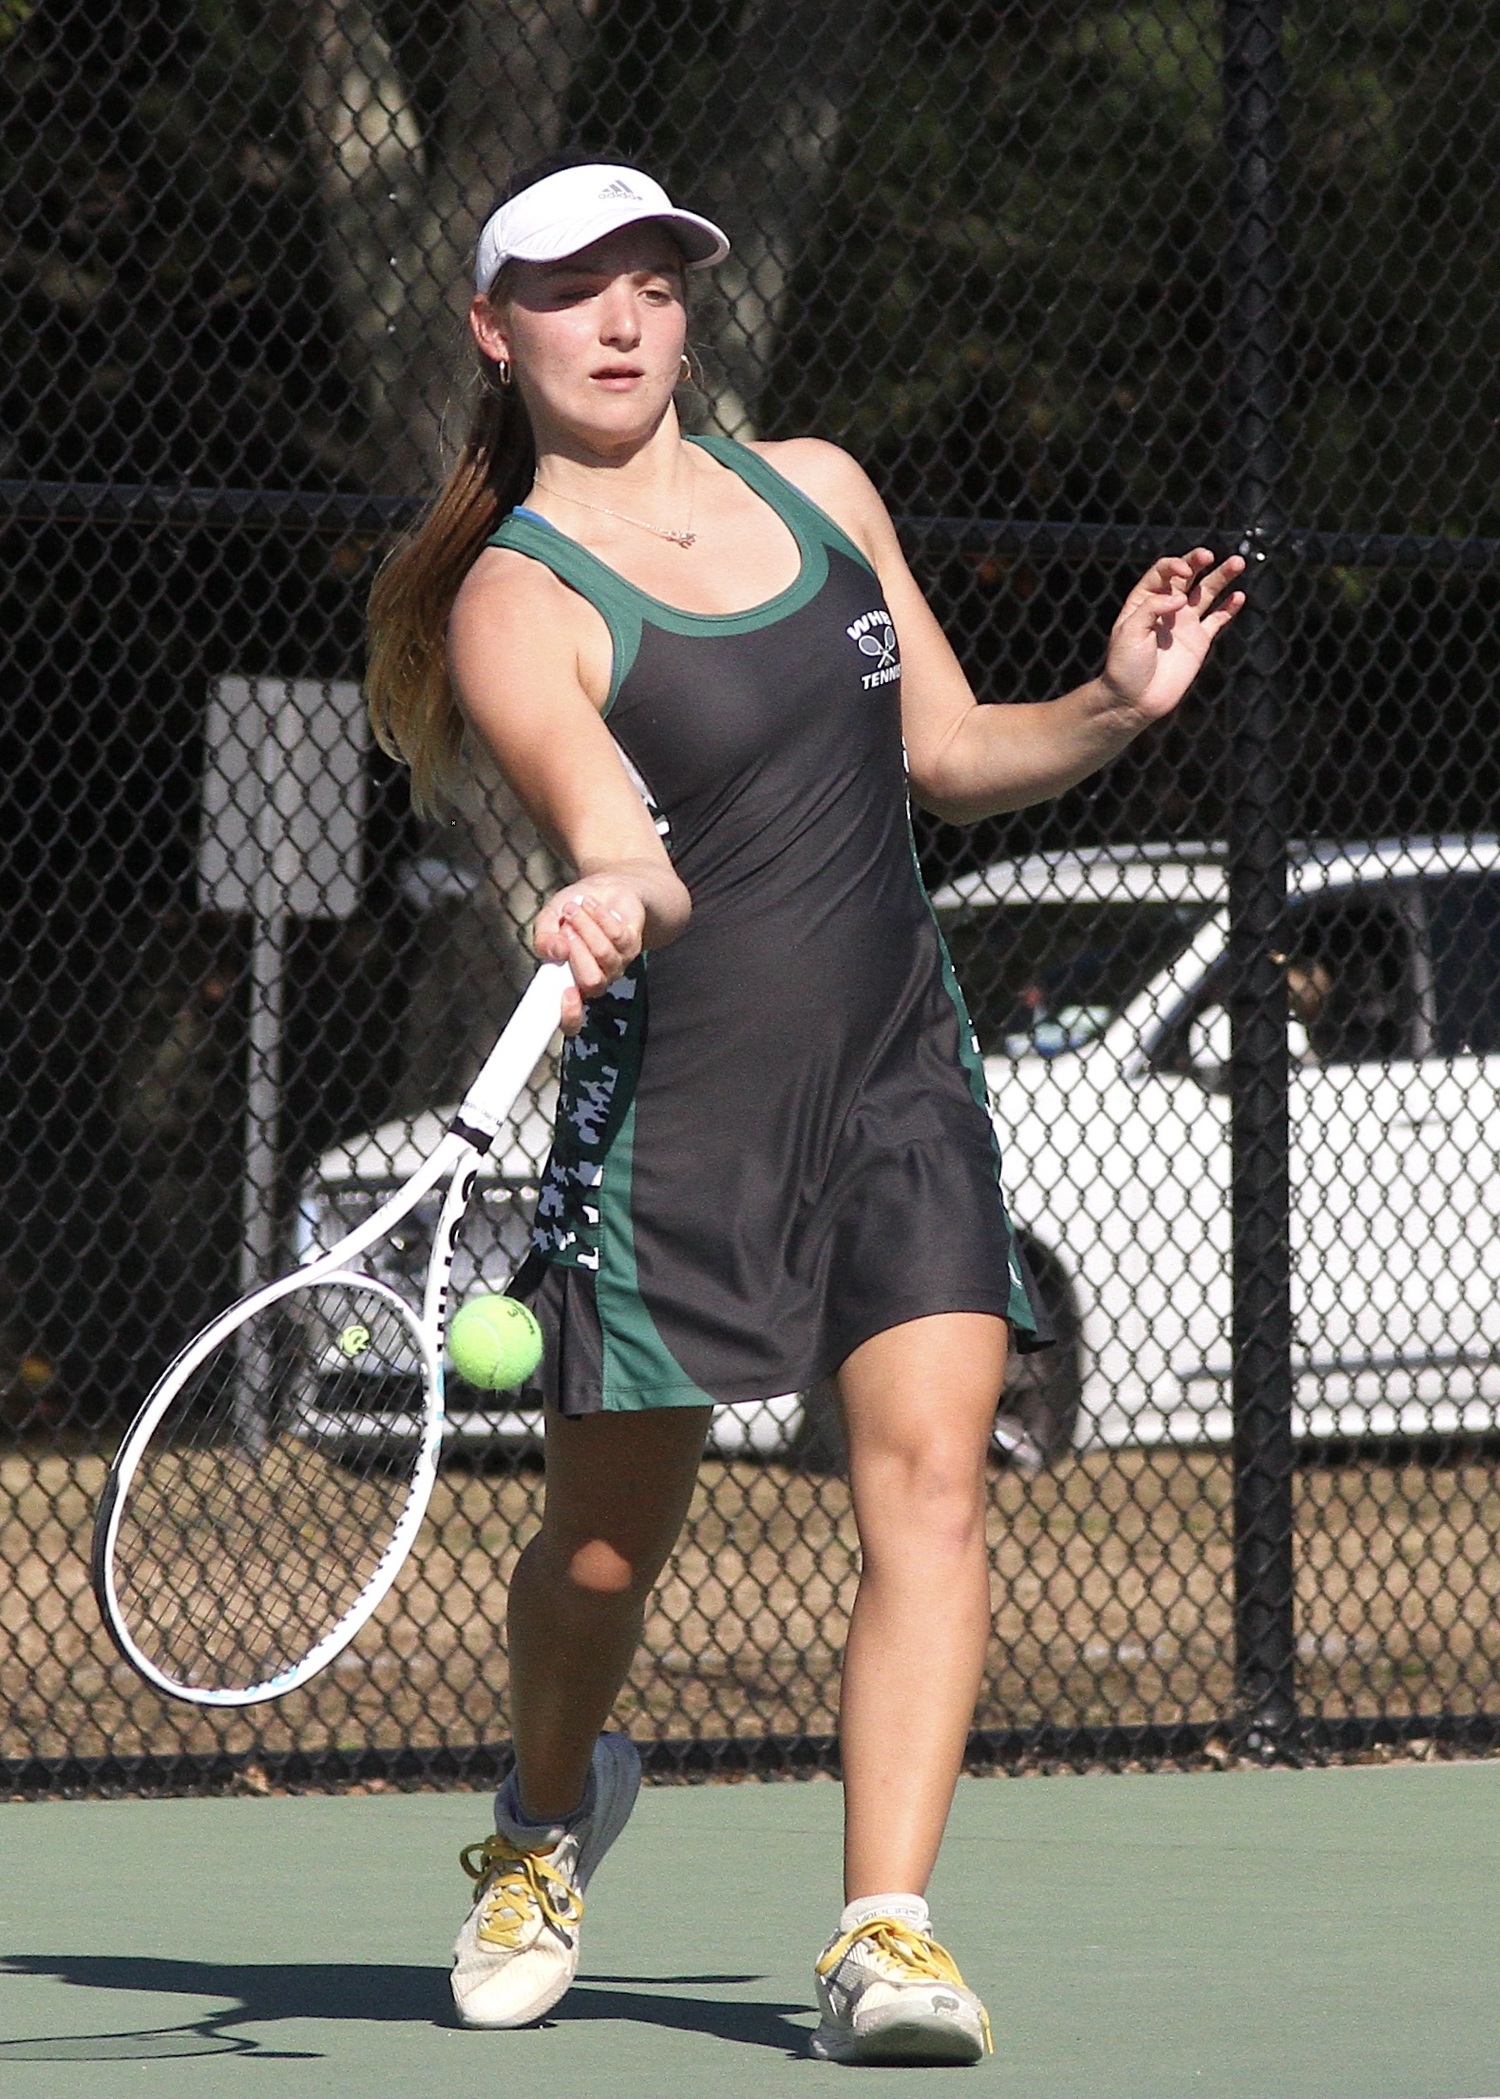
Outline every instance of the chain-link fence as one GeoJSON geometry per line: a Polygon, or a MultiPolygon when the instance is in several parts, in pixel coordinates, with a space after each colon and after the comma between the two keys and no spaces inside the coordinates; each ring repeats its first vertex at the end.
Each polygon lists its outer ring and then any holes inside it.
{"type": "MultiPolygon", "coordinates": [[[[554,870],[495,781],[442,823],[418,824],[360,714],[361,613],[375,564],[464,426],[466,261],[477,226],[512,170],[560,144],[642,163],[731,230],[736,254],[696,305],[689,420],[736,435],[827,434],[869,465],[982,698],[1047,698],[1096,668],[1114,605],[1149,556],[1198,542],[1251,555],[1252,605],[1182,716],[1056,805],[958,832],[919,818],[919,847],[985,1049],[1011,1201],[1063,1339],[1016,1371],[997,1424],[992,1500],[995,1630],[975,1753],[1077,1759],[1489,1736],[1500,1724],[1500,823],[1500,250],[1500,24],[1481,0],[1209,1],[663,0],[0,0],[0,185],[7,298],[0,324],[6,1068],[0,1223],[0,1755],[12,1786],[224,1774],[250,1755],[288,1774],[484,1774],[508,1731],[502,1599],[542,1498],[537,1419],[503,1398],[453,1387],[450,1447],[422,1542],[373,1627],[307,1692],[237,1720],[165,1706],[114,1657],[89,1595],[86,1539],[109,1453],[155,1370],[212,1307],[376,1202],[465,1083],[527,972],[520,934],[554,870]]],[[[828,1395],[814,1391],[720,1412],[688,1531],[655,1600],[621,1715],[664,1766],[771,1766],[825,1757],[857,1550],[828,1395]]],[[[514,1261],[547,1142],[545,1086],[497,1155],[468,1225],[468,1269],[499,1287],[514,1261]]]]}

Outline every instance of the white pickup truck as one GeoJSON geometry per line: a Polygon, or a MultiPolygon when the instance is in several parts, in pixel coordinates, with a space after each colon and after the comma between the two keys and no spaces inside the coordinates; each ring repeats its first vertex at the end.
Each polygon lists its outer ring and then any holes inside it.
{"type": "MultiPolygon", "coordinates": [[[[1007,1194],[1049,1295],[1069,1307],[1064,1347],[1038,1358],[1034,1390],[1018,1406],[1040,1443],[1221,1442],[1230,1435],[1230,1174],[1225,873],[1212,851],[1106,849],[1003,865],[948,886],[933,897],[974,1008],[1006,1170],[1007,1194]]],[[[1280,947],[1288,980],[1296,1436],[1336,1441],[1494,1432],[1500,1418],[1500,841],[1432,840],[1300,848],[1294,856],[1280,947]]]]}
{"type": "MultiPolygon", "coordinates": [[[[1000,863],[941,888],[932,899],[971,1005],[988,1076],[1009,1204],[1060,1332],[1059,1347],[1016,1363],[997,1424],[997,1444],[1032,1465],[1075,1444],[1223,1442],[1228,1436],[1230,1253],[1226,879],[1220,849],[1180,846],[1099,848],[1000,863]]],[[[1500,1431],[1500,840],[1431,840],[1299,848],[1282,936],[1290,1009],[1296,1432],[1301,1439],[1419,1438],[1500,1431]]],[[[456,1291],[502,1287],[524,1248],[552,1103],[543,1094],[486,1164],[466,1233],[456,1291]]],[[[436,1138],[446,1118],[437,1111],[412,1124],[388,1124],[328,1151],[303,1191],[302,1250],[329,1243],[403,1179],[436,1138]]],[[[722,1453],[783,1454],[823,1431],[817,1396],[783,1395],[717,1412],[711,1446],[722,1453]]],[[[517,1445],[537,1439],[536,1414],[451,1382],[449,1434],[456,1443],[517,1445]]],[[[417,1294],[433,1220],[419,1210],[388,1278],[417,1294]]],[[[310,1404],[306,1432],[349,1442],[350,1420],[310,1404]]]]}

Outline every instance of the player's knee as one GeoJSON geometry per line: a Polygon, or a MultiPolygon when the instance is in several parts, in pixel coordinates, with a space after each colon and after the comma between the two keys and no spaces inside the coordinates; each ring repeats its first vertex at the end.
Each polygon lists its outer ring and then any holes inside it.
{"type": "Polygon", "coordinates": [[[919,1532],[931,1545],[963,1547],[983,1528],[986,1504],[986,1471],[983,1459],[965,1442],[940,1438],[927,1442],[917,1442],[882,1454],[882,1460],[871,1468],[870,1493],[863,1498],[878,1502],[885,1524],[907,1537],[919,1532]]]}
{"type": "Polygon", "coordinates": [[[642,1586],[642,1571],[638,1564],[606,1539],[593,1538],[574,1548],[567,1562],[567,1577],[574,1586],[595,1595],[608,1596],[624,1595],[642,1586]]]}

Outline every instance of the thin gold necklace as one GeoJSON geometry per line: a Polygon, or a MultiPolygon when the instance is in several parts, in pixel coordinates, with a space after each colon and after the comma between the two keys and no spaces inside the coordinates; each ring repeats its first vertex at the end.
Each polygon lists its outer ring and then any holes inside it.
{"type": "Polygon", "coordinates": [[[695,543],[697,534],[691,529],[696,488],[694,483],[690,485],[687,521],[683,529],[664,528],[603,505],[568,494],[537,476],[535,485],[557,498],[592,510],[638,527],[687,549],[695,543]]]}

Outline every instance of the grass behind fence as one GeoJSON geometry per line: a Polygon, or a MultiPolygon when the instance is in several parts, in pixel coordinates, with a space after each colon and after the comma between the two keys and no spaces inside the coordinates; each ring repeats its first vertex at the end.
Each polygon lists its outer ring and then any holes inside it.
{"type": "MultiPolygon", "coordinates": [[[[212,1716],[159,1699],[117,1657],[97,1618],[86,1570],[92,1514],[106,1465],[96,1454],[51,1452],[0,1459],[0,1560],[15,1570],[0,1603],[0,1756],[463,1745],[507,1736],[503,1618],[508,1575],[541,1510],[540,1472],[445,1467],[420,1542],[395,1591],[351,1650],[308,1689],[246,1715],[212,1716]]],[[[996,1630],[976,1721],[983,1727],[1211,1722],[1233,1710],[1230,1480],[1224,1453],[1133,1450],[1083,1453],[1029,1484],[1004,1470],[991,1475],[989,1528],[996,1630]]],[[[1456,1454],[1450,1463],[1355,1462],[1302,1469],[1296,1483],[1299,1678],[1303,1709],[1329,1717],[1479,1711],[1500,1699],[1500,1482],[1493,1459],[1456,1454]]],[[[859,1562],[846,1482],[776,1464],[707,1460],[685,1537],[652,1602],[643,1650],[620,1705],[620,1721],[641,1737],[830,1734],[836,1726],[837,1664],[859,1562]]]]}

